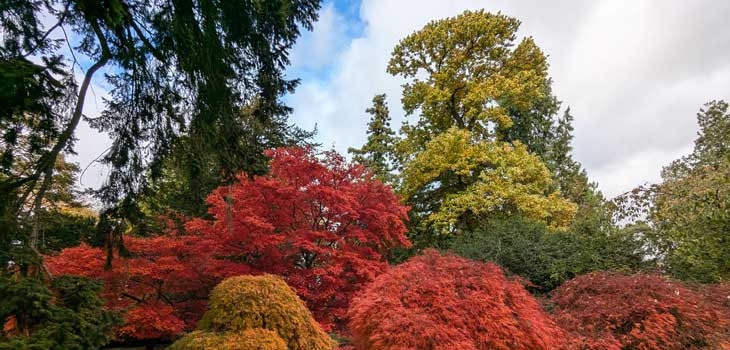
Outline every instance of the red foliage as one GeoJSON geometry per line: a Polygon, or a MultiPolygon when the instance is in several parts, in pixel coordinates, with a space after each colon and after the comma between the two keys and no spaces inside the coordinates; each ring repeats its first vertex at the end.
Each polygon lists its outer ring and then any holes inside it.
{"type": "Polygon", "coordinates": [[[139,339],[170,339],[187,328],[192,328],[205,310],[208,293],[217,280],[209,276],[208,267],[212,265],[207,262],[208,257],[199,249],[206,246],[199,236],[172,236],[168,237],[142,238],[127,237],[125,244],[132,256],[128,258],[114,256],[112,268],[108,270],[104,269],[106,255],[102,249],[90,247],[84,244],[78,247],[66,249],[59,255],[46,257],[46,262],[52,274],[70,274],[102,279],[105,283],[104,297],[110,309],[125,312],[125,324],[118,329],[118,336],[139,339]]]}
{"type": "Polygon", "coordinates": [[[171,233],[155,238],[126,238],[125,245],[131,254],[129,258],[115,257],[113,268],[107,272],[103,269],[105,253],[85,245],[65,250],[58,256],[46,258],[54,273],[75,274],[105,279],[107,288],[105,294],[110,307],[127,311],[127,323],[119,332],[137,339],[170,337],[185,328],[191,329],[205,310],[205,301],[211,289],[224,278],[236,275],[270,273],[282,276],[299,294],[323,326],[332,326],[342,319],[352,296],[362,284],[370,281],[387,267],[383,254],[393,247],[409,247],[403,220],[407,217],[407,208],[401,205],[391,189],[376,180],[361,166],[347,164],[342,157],[333,152],[325,153],[321,159],[308,149],[285,148],[266,151],[271,160],[269,175],[251,178],[241,174],[238,182],[215,190],[208,198],[212,220],[194,219],[187,223],[185,236],[171,233]],[[172,308],[161,308],[164,303],[172,308]]]}
{"type": "Polygon", "coordinates": [[[270,273],[283,276],[288,284],[295,288],[318,320],[327,327],[342,319],[354,292],[363,284],[370,281],[387,266],[383,254],[393,247],[406,247],[410,244],[405,236],[406,228],[403,221],[407,215],[407,208],[398,204],[398,199],[389,188],[371,177],[362,166],[346,164],[345,159],[334,152],[326,152],[321,160],[309,150],[297,148],[285,148],[267,151],[266,155],[272,158],[269,175],[251,179],[241,175],[239,183],[218,189],[207,198],[214,221],[195,220],[188,224],[187,229],[213,239],[219,244],[216,256],[244,262],[258,273],[270,273]]]}
{"type": "Polygon", "coordinates": [[[680,282],[660,276],[643,274],[627,275],[605,272],[600,272],[581,276],[565,283],[555,291],[552,301],[555,305],[554,316],[559,325],[568,331],[583,337],[586,343],[594,346],[576,347],[580,349],[635,349],[639,350],[662,349],[715,349],[720,348],[722,334],[728,331],[728,315],[723,315],[699,293],[680,282]],[[599,343],[608,345],[602,347],[594,345],[599,343]]]}
{"type": "Polygon", "coordinates": [[[470,261],[456,256],[443,256],[434,250],[429,250],[401,265],[394,267],[380,276],[353,300],[349,314],[351,330],[356,348],[364,350],[375,349],[460,349],[464,350],[509,349],[562,349],[565,344],[564,332],[551,321],[534,298],[529,294],[519,282],[507,279],[499,267],[493,264],[470,261]]]}

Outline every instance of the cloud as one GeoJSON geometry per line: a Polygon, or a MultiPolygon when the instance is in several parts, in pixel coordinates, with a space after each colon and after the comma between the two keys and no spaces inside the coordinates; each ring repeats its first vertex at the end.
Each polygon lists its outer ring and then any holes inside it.
{"type": "MultiPolygon", "coordinates": [[[[97,161],[106,151],[111,144],[111,139],[107,133],[103,133],[91,128],[85,120],[81,120],[75,132],[78,136],[74,148],[76,155],[71,155],[70,160],[79,164],[82,170],[77,181],[80,188],[92,188],[97,189],[101,187],[105,182],[109,172],[109,167],[97,161]]],[[[94,81],[87,92],[83,110],[85,116],[91,118],[95,118],[99,116],[105,107],[103,100],[109,97],[108,91],[98,83],[94,81]]],[[[79,72],[76,78],[78,82],[83,80],[83,75],[79,72]]]]}
{"type": "MultiPolygon", "coordinates": [[[[689,151],[697,130],[695,115],[704,102],[714,99],[729,98],[727,89],[730,81],[730,32],[724,30],[724,22],[730,13],[730,2],[706,1],[580,1],[448,1],[433,0],[401,1],[371,0],[361,2],[358,20],[365,24],[360,36],[350,37],[337,30],[325,34],[318,31],[340,26],[326,24],[316,28],[312,36],[324,40],[331,40],[334,44],[317,43],[329,54],[316,60],[318,69],[328,73],[304,81],[301,87],[286,101],[295,109],[292,120],[305,127],[319,125],[319,142],[343,152],[349,147],[362,145],[368,116],[364,112],[374,94],[387,92],[395,126],[399,125],[403,115],[399,100],[401,79],[387,75],[385,68],[392,49],[400,39],[420,28],[430,20],[456,15],[467,9],[479,9],[485,6],[488,11],[504,13],[522,20],[520,34],[532,36],[549,57],[555,93],[575,115],[575,157],[584,164],[591,177],[607,195],[614,196],[646,181],[657,181],[661,166],[689,151]]],[[[325,7],[326,17],[348,22],[351,17],[337,13],[336,7],[325,7]]],[[[300,55],[294,62],[293,75],[302,64],[300,55]]]]}
{"type": "Polygon", "coordinates": [[[334,3],[327,3],[320,11],[318,20],[314,26],[314,30],[310,32],[304,32],[298,41],[290,56],[292,63],[291,70],[322,70],[332,63],[333,56],[347,44],[347,38],[348,28],[351,24],[344,18],[343,14],[339,13],[335,7],[334,3]]]}

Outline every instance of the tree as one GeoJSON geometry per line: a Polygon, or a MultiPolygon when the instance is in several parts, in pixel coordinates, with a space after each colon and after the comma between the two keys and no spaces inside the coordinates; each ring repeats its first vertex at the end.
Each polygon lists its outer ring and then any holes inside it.
{"type": "Polygon", "coordinates": [[[635,240],[631,235],[621,231],[613,231],[607,234],[596,233],[589,235],[571,230],[563,231],[550,229],[543,223],[518,216],[514,216],[479,224],[474,230],[455,237],[449,243],[449,249],[463,257],[481,261],[494,262],[510,273],[529,280],[528,289],[541,294],[549,292],[558,287],[564,282],[576,276],[590,272],[607,270],[631,272],[643,269],[647,265],[642,247],[643,242],[635,240]]]}
{"type": "Polygon", "coordinates": [[[98,282],[83,278],[68,276],[59,276],[52,279],[50,286],[43,281],[35,278],[4,277],[0,278],[0,321],[4,322],[0,335],[0,349],[75,349],[80,350],[97,349],[106,344],[110,339],[112,328],[117,322],[116,316],[103,308],[103,302],[99,296],[103,286],[98,282]]]}
{"type": "Polygon", "coordinates": [[[409,80],[403,85],[403,106],[407,114],[421,113],[416,124],[404,123],[401,131],[402,137],[394,150],[402,168],[399,192],[413,209],[411,213],[412,235],[421,246],[441,245],[441,235],[472,229],[475,220],[518,214],[544,221],[551,225],[565,227],[571,221],[575,210],[574,205],[563,199],[550,178],[551,174],[539,158],[548,154],[548,146],[542,141],[551,133],[559,104],[551,92],[545,57],[530,37],[515,45],[516,32],[520,24],[518,20],[499,14],[467,11],[455,17],[430,22],[425,27],[401,40],[394,50],[387,69],[390,74],[402,76],[409,80]],[[543,152],[537,156],[529,152],[543,152]],[[526,145],[519,138],[531,143],[526,145]]]}
{"type": "Polygon", "coordinates": [[[270,348],[262,346],[270,342],[271,349],[307,350],[331,350],[334,345],[332,341],[315,320],[302,301],[297,297],[296,292],[280,278],[272,275],[242,276],[228,278],[215,287],[211,293],[208,311],[198,327],[203,332],[194,332],[187,335],[171,346],[172,349],[186,350],[205,349],[200,343],[225,341],[236,345],[236,349],[250,350],[259,349],[269,350],[270,348]],[[235,344],[236,338],[244,341],[235,344]],[[252,335],[260,338],[257,343],[252,335]],[[248,340],[243,335],[249,335],[248,340]]]}
{"type": "Polygon", "coordinates": [[[555,320],[569,332],[574,332],[592,339],[608,341],[614,344],[610,349],[717,349],[727,337],[729,324],[727,318],[720,314],[715,305],[706,303],[701,294],[681,283],[661,276],[640,274],[632,275],[624,275],[604,272],[584,275],[567,282],[557,289],[553,297],[555,320]]]}
{"type": "Polygon", "coordinates": [[[217,189],[208,198],[212,220],[194,219],[187,223],[187,229],[183,235],[172,225],[168,231],[149,238],[128,237],[124,239],[125,254],[116,251],[110,269],[104,269],[107,262],[101,249],[85,245],[63,250],[60,255],[45,257],[52,274],[65,273],[100,278],[106,281],[105,299],[112,310],[125,310],[126,323],[118,329],[118,336],[139,339],[171,339],[185,329],[192,329],[203,314],[209,292],[222,279],[236,275],[269,273],[280,276],[298,292],[319,322],[328,327],[339,326],[354,293],[386,268],[385,255],[390,249],[410,245],[405,235],[406,208],[400,205],[392,190],[378,181],[362,166],[347,164],[342,157],[331,151],[318,157],[311,149],[285,148],[268,151],[271,172],[267,175],[250,177],[242,173],[237,183],[217,189]]]}
{"type": "Polygon", "coordinates": [[[490,125],[506,128],[514,124],[507,109],[526,111],[532,108],[535,102],[544,96],[544,89],[547,79],[547,64],[544,56],[531,38],[526,38],[512,50],[515,34],[520,24],[518,20],[499,14],[495,15],[481,11],[466,11],[460,15],[428,23],[425,27],[401,40],[394,50],[387,69],[390,74],[403,76],[411,80],[404,87],[402,103],[407,114],[411,114],[420,108],[421,118],[417,124],[403,127],[408,149],[413,152],[421,150],[432,137],[453,127],[470,130],[478,138],[483,139],[495,136],[490,125]],[[426,73],[425,79],[420,78],[420,73],[426,73]]]}
{"type": "Polygon", "coordinates": [[[363,165],[372,171],[379,180],[387,184],[392,184],[396,181],[396,177],[393,173],[396,161],[395,157],[394,147],[396,140],[395,133],[390,127],[390,117],[385,94],[375,95],[372,101],[373,105],[365,111],[372,115],[368,126],[366,143],[360,149],[350,148],[347,151],[353,155],[353,161],[363,165]]]}
{"type": "MultiPolygon", "coordinates": [[[[1,50],[3,79],[9,75],[7,99],[12,103],[2,112],[11,121],[2,124],[4,140],[13,146],[16,130],[25,130],[43,140],[33,151],[35,156],[27,175],[1,178],[3,220],[10,220],[23,205],[29,191],[39,186],[41,195],[51,182],[54,164],[60,152],[72,149],[75,129],[81,120],[86,94],[96,73],[110,67],[106,74],[110,97],[100,117],[89,121],[92,126],[111,135],[114,142],[103,160],[110,165],[111,174],[101,196],[110,206],[126,196],[134,196],[146,188],[149,179],[159,176],[160,167],[181,134],[191,137],[190,178],[195,180],[204,162],[195,161],[210,156],[224,180],[232,180],[241,169],[253,174],[264,171],[265,158],[260,155],[261,147],[248,148],[252,139],[258,145],[287,134],[286,115],[289,109],[280,102],[281,96],[295,87],[298,81],[285,79],[283,69],[288,63],[288,52],[303,27],[310,30],[320,4],[318,0],[244,1],[226,2],[225,7],[210,2],[165,0],[152,6],[147,2],[112,0],[102,5],[87,1],[49,0],[12,2],[2,8],[3,45],[1,50]],[[81,56],[90,61],[80,86],[72,81],[81,56]],[[75,32],[81,43],[73,48],[67,39],[53,39],[56,31],[75,32]],[[255,106],[250,124],[239,119],[243,106],[255,106]],[[66,47],[70,49],[74,60],[66,67],[60,55],[66,47]],[[56,22],[45,31],[41,18],[51,18],[56,22]],[[251,136],[253,126],[267,130],[251,136]],[[33,64],[26,57],[35,57],[33,64]]],[[[3,150],[3,164],[13,163],[13,155],[8,153],[9,146],[3,150]]]]}
{"type": "Polygon", "coordinates": [[[343,319],[351,298],[361,285],[370,281],[387,266],[384,257],[390,249],[411,245],[405,236],[406,207],[399,204],[391,189],[373,178],[363,166],[347,164],[343,157],[332,151],[323,153],[320,160],[311,149],[283,148],[266,152],[271,159],[269,175],[251,178],[239,176],[239,182],[229,187],[221,187],[209,196],[210,213],[214,220],[195,219],[187,225],[188,229],[219,241],[223,249],[216,254],[221,257],[244,262],[254,270],[284,276],[286,281],[298,291],[318,320],[327,327],[338,325],[343,319]]]}
{"type": "Polygon", "coordinates": [[[201,331],[195,331],[188,334],[171,345],[166,349],[175,350],[196,350],[219,349],[252,350],[289,350],[286,343],[273,331],[258,328],[245,330],[240,332],[216,333],[201,331]]]}
{"type": "MultiPolygon", "coordinates": [[[[59,255],[44,257],[51,274],[68,274],[104,280],[105,284],[103,295],[107,308],[120,313],[124,319],[124,323],[116,329],[115,338],[121,340],[141,340],[145,341],[170,340],[187,328],[192,328],[205,310],[205,301],[209,292],[218,280],[209,275],[216,261],[209,262],[213,257],[205,253],[208,246],[197,237],[170,237],[142,238],[126,237],[125,244],[128,250],[126,256],[115,255],[115,260],[110,269],[105,269],[106,263],[104,250],[83,244],[78,247],[64,249],[59,255]]],[[[245,273],[249,270],[231,269],[231,273],[245,273]]]]}
{"type": "Polygon", "coordinates": [[[473,229],[478,221],[512,215],[520,215],[544,222],[554,227],[566,227],[574,215],[575,205],[561,197],[559,193],[549,190],[552,183],[549,171],[537,157],[527,152],[526,148],[518,142],[513,145],[500,142],[475,141],[475,136],[470,132],[462,129],[452,128],[431,140],[419,154],[407,164],[402,174],[401,192],[413,206],[411,217],[418,216],[417,221],[426,226],[424,232],[429,232],[431,227],[436,230],[436,235],[442,236],[473,229]]]}
{"type": "Polygon", "coordinates": [[[351,329],[356,348],[362,350],[377,349],[563,349],[566,341],[563,331],[553,323],[519,282],[505,278],[500,268],[493,264],[476,262],[449,255],[443,255],[428,249],[424,254],[392,268],[380,276],[356,297],[349,312],[351,329]]]}
{"type": "Polygon", "coordinates": [[[666,269],[673,275],[681,279],[702,282],[726,281],[730,279],[730,252],[727,233],[730,229],[730,137],[730,114],[727,103],[720,101],[709,102],[698,115],[700,130],[693,152],[689,155],[673,162],[662,170],[663,183],[638,188],[622,196],[618,201],[623,216],[632,219],[630,228],[647,237],[666,269]]]}

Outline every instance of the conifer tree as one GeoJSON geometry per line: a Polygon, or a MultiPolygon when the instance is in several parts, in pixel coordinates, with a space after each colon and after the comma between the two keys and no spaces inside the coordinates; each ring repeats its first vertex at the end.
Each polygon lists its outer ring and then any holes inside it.
{"type": "Polygon", "coordinates": [[[349,153],[353,154],[353,160],[371,170],[378,179],[385,183],[393,184],[397,177],[393,174],[395,158],[394,147],[396,140],[395,132],[390,128],[390,117],[385,94],[379,94],[372,99],[373,105],[366,110],[371,116],[368,126],[366,143],[360,149],[352,148],[347,149],[349,153]]]}

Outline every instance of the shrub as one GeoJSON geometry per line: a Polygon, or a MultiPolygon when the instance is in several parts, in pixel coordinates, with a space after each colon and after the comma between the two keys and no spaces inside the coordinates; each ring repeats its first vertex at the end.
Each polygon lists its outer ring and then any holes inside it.
{"type": "Polygon", "coordinates": [[[99,282],[80,277],[66,276],[59,276],[47,281],[30,277],[19,278],[0,276],[0,321],[4,323],[0,331],[0,349],[70,349],[95,349],[107,344],[111,337],[112,329],[117,322],[116,316],[103,308],[103,303],[99,296],[102,286],[99,282]]]}
{"type": "Polygon", "coordinates": [[[207,350],[211,349],[222,350],[288,350],[287,346],[283,339],[274,331],[258,328],[254,329],[248,329],[241,332],[235,332],[219,333],[203,331],[195,331],[188,334],[171,345],[167,350],[207,350]]]}
{"type": "Polygon", "coordinates": [[[284,342],[284,349],[295,350],[331,350],[334,345],[328,335],[324,332],[292,288],[287,285],[281,278],[271,275],[241,276],[228,278],[215,287],[210,295],[209,308],[198,327],[201,331],[194,332],[178,340],[173,349],[189,350],[202,349],[215,344],[236,344],[234,340],[242,337],[247,334],[259,336],[268,347],[261,348],[240,346],[234,349],[238,350],[259,349],[263,350],[278,349],[276,340],[272,340],[271,332],[284,342]]]}
{"type": "Polygon", "coordinates": [[[543,223],[515,216],[480,223],[474,230],[455,237],[450,243],[449,248],[460,256],[476,260],[495,262],[509,272],[525,278],[534,285],[534,292],[548,292],[558,287],[565,281],[578,275],[601,270],[625,270],[634,271],[642,268],[642,259],[639,241],[635,240],[627,233],[617,230],[591,230],[586,233],[574,228],[564,231],[551,230],[543,223]]]}
{"type": "Polygon", "coordinates": [[[433,250],[426,250],[424,254],[392,268],[378,278],[354,299],[349,313],[354,345],[360,349],[462,349],[467,350],[496,349],[561,349],[565,340],[563,331],[555,325],[541,309],[537,301],[516,281],[506,279],[499,267],[493,264],[477,262],[450,255],[441,255],[433,250]]]}
{"type": "Polygon", "coordinates": [[[601,340],[620,344],[620,349],[637,349],[641,350],[664,349],[715,349],[720,348],[722,334],[728,332],[728,317],[723,315],[699,293],[682,283],[661,276],[644,274],[624,275],[616,273],[601,272],[584,275],[567,282],[555,291],[553,298],[555,320],[566,330],[595,341],[601,340]]]}

